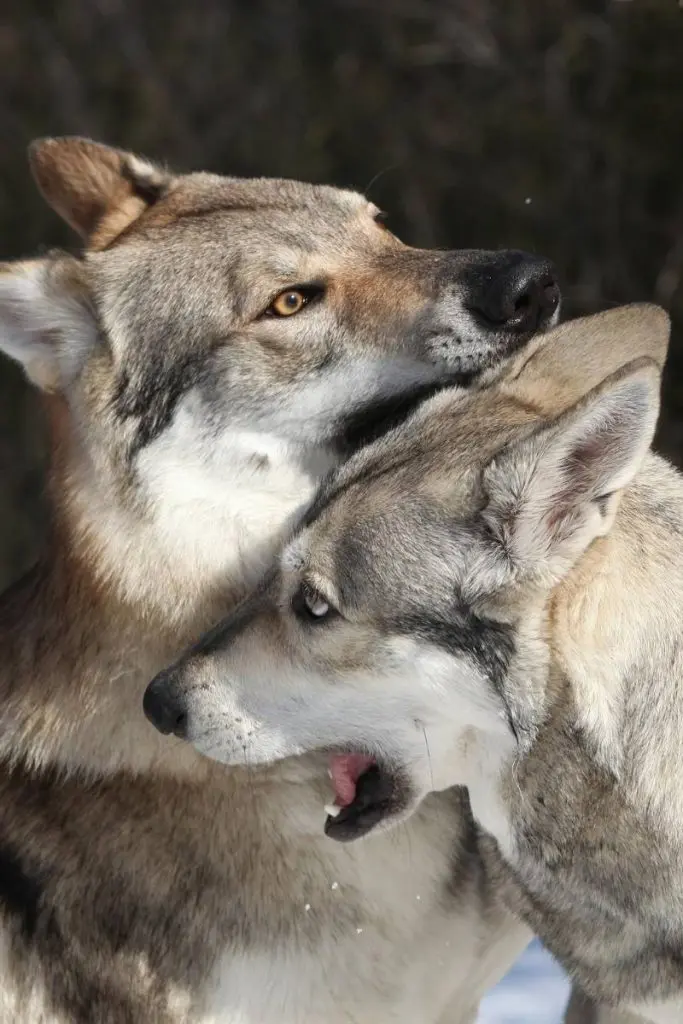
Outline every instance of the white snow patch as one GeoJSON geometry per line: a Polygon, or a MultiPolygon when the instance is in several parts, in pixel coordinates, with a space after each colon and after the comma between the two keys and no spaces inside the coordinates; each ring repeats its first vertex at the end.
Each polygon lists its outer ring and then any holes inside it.
{"type": "Polygon", "coordinates": [[[561,1024],[570,992],[568,979],[560,967],[538,941],[534,940],[507,975],[485,998],[481,1004],[477,1024],[561,1024]]]}

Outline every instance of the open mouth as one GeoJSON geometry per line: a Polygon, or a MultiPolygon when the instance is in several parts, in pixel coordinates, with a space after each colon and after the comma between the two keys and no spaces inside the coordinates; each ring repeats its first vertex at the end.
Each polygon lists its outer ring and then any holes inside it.
{"type": "Polygon", "coordinates": [[[324,829],[327,836],[341,842],[349,842],[365,836],[383,820],[398,813],[407,803],[406,789],[396,773],[367,755],[358,753],[345,753],[330,755],[329,773],[334,790],[334,802],[326,806],[327,816],[324,829]]]}

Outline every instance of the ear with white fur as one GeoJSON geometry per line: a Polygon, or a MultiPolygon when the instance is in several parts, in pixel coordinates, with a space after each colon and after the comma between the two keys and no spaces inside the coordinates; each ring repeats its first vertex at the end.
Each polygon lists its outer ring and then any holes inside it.
{"type": "Polygon", "coordinates": [[[77,137],[37,139],[29,147],[29,161],[34,178],[48,204],[93,248],[104,248],[146,210],[163,196],[172,181],[172,176],[157,166],[130,153],[77,137]]]}
{"type": "Polygon", "coordinates": [[[0,350],[21,365],[31,382],[46,391],[62,391],[80,372],[88,352],[98,339],[96,321],[89,308],[86,291],[81,279],[78,261],[66,257],[58,260],[48,259],[0,265],[0,350]]]}
{"type": "Polygon", "coordinates": [[[502,544],[513,567],[523,574],[538,575],[552,581],[562,577],[595,538],[606,534],[611,527],[617,507],[619,492],[633,480],[652,442],[659,410],[660,368],[652,359],[638,359],[626,365],[561,417],[508,448],[487,467],[484,474],[484,486],[489,499],[484,518],[502,544]]]}

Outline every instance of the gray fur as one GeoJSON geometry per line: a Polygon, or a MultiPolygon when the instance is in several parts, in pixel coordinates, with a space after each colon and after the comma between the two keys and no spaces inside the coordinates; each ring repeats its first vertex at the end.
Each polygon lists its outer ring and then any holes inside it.
{"type": "MultiPolygon", "coordinates": [[[[659,376],[666,352],[669,320],[655,307],[635,306],[574,322],[548,335],[489,391],[444,393],[422,406],[408,422],[352,459],[326,484],[249,615],[190,652],[156,684],[185,716],[183,734],[199,749],[229,763],[272,760],[317,749],[372,754],[386,778],[381,815],[359,817],[358,836],[408,820],[426,793],[457,783],[469,785],[474,814],[494,838],[483,841],[490,869],[510,907],[540,935],[588,996],[604,1004],[600,1021],[630,1020],[630,1011],[657,1022],[679,1020],[683,982],[681,790],[678,769],[681,721],[678,679],[683,675],[680,610],[683,593],[683,481],[659,459],[647,453],[657,417],[659,376]],[[301,585],[335,612],[316,619],[301,614],[301,585]]],[[[576,992],[572,1019],[589,1020],[588,1002],[576,992]]],[[[343,812],[343,839],[349,839],[349,816],[343,812]]]]}
{"type": "Polygon", "coordinates": [[[85,252],[6,265],[0,274],[0,344],[41,390],[50,431],[53,532],[39,566],[0,601],[0,752],[5,770],[0,785],[0,1022],[6,1024],[309,1024],[470,1023],[481,995],[517,955],[530,933],[505,910],[487,876],[463,790],[431,796],[401,832],[347,847],[331,843],[319,827],[327,791],[326,760],[316,754],[267,769],[248,765],[228,771],[154,731],[140,710],[145,683],[238,602],[269,563],[320,479],[349,450],[408,412],[419,397],[456,379],[481,377],[525,347],[532,332],[479,323],[468,309],[473,291],[520,254],[437,253],[407,248],[375,222],[375,209],[357,194],[303,183],[172,174],[130,155],[83,140],[46,140],[32,148],[33,170],[48,201],[84,237],[85,252]],[[300,285],[322,287],[325,294],[292,317],[276,319],[267,312],[278,292],[300,285]],[[441,966],[452,952],[458,968],[441,966]]]}

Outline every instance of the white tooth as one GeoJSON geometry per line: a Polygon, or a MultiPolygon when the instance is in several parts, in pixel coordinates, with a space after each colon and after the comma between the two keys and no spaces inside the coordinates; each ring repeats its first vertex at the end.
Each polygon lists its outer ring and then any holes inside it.
{"type": "Polygon", "coordinates": [[[342,808],[335,804],[327,804],[323,807],[325,811],[329,816],[334,817],[338,816],[342,808]]]}
{"type": "Polygon", "coordinates": [[[333,774],[330,768],[327,769],[327,774],[330,779],[334,778],[333,777],[333,774]]]}

